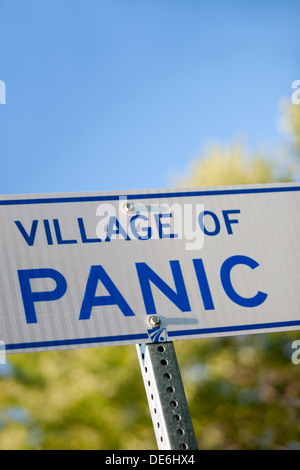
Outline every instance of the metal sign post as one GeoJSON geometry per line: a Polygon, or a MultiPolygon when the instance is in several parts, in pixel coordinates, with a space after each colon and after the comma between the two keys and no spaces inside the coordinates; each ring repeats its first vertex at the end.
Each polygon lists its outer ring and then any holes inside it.
{"type": "Polygon", "coordinates": [[[164,343],[140,344],[136,346],[148,401],[157,443],[159,450],[197,450],[197,444],[193,428],[176,355],[173,342],[162,342],[164,343]]]}

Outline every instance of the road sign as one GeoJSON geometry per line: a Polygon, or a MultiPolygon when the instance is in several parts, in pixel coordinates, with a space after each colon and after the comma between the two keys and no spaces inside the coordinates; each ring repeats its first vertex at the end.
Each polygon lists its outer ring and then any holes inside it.
{"type": "Polygon", "coordinates": [[[300,184],[282,184],[254,185],[174,190],[157,190],[126,192],[48,194],[23,196],[2,196],[0,200],[0,234],[1,238],[0,259],[0,340],[6,344],[6,352],[18,352],[181,340],[206,337],[299,329],[300,325],[300,255],[299,244],[300,222],[300,184]]]}

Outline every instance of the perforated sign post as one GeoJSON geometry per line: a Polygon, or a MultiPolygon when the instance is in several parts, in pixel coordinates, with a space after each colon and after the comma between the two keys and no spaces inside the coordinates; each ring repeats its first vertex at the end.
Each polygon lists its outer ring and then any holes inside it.
{"type": "Polygon", "coordinates": [[[196,448],[173,345],[174,340],[300,329],[299,307],[300,301],[299,281],[300,271],[299,235],[300,231],[300,185],[291,183],[174,190],[160,190],[125,192],[51,194],[22,196],[2,196],[0,200],[0,302],[0,339],[5,345],[6,353],[87,347],[137,344],[138,352],[154,424],[160,448],[196,448]]]}

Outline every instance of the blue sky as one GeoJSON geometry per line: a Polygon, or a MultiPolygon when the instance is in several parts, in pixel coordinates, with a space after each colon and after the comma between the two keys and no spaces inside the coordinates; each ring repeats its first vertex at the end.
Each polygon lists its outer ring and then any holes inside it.
{"type": "Polygon", "coordinates": [[[300,2],[292,0],[279,1],[185,0],[0,0],[0,79],[6,83],[6,105],[0,105],[0,194],[11,194],[80,191],[125,190],[171,187],[173,175],[184,171],[210,141],[217,141],[226,146],[237,136],[243,136],[250,147],[254,148],[263,144],[272,149],[285,138],[278,130],[279,101],[291,95],[291,83],[300,77],[299,62],[300,40],[299,30],[300,2]]]}

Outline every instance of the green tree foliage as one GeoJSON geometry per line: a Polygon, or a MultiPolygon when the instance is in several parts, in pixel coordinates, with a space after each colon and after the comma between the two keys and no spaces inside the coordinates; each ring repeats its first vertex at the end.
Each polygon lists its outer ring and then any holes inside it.
{"type": "MultiPolygon", "coordinates": [[[[135,348],[134,346],[121,346],[10,355],[6,365],[0,365],[0,449],[156,449],[156,444],[135,348]]],[[[183,341],[175,343],[198,443],[200,449],[279,449],[300,448],[300,384],[299,377],[300,367],[291,362],[291,342],[300,335],[296,332],[270,334],[244,335],[236,337],[183,341]]],[[[226,150],[214,145],[195,162],[181,183],[186,186],[199,186],[287,181],[292,178],[292,171],[277,169],[277,163],[267,158],[261,153],[249,156],[240,143],[235,143],[226,150]]],[[[296,154],[300,154],[300,107],[293,106],[288,111],[296,154]]]]}
{"type": "Polygon", "coordinates": [[[235,142],[231,145],[224,148],[216,144],[212,144],[201,158],[193,162],[188,170],[187,175],[179,181],[179,185],[186,187],[211,186],[259,183],[278,182],[290,181],[292,172],[290,167],[284,171],[277,167],[272,159],[268,158],[261,153],[257,152],[252,155],[248,155],[244,145],[239,142],[235,142]]]}
{"type": "Polygon", "coordinates": [[[1,377],[0,398],[0,449],[126,449],[153,448],[151,423],[148,413],[135,347],[97,348],[21,354],[10,356],[6,377],[1,377]]]}

